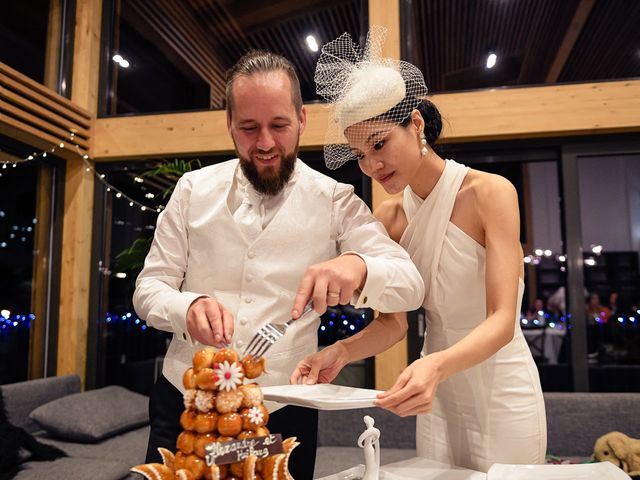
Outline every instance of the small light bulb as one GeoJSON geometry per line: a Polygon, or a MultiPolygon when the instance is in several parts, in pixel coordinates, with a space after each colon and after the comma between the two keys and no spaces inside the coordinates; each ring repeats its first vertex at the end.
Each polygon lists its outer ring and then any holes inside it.
{"type": "Polygon", "coordinates": [[[306,42],[308,47],[311,51],[316,52],[320,49],[319,48],[316,38],[312,35],[308,35],[306,38],[306,42]]]}
{"type": "Polygon", "coordinates": [[[496,64],[497,60],[497,55],[494,53],[490,53],[487,58],[486,63],[486,68],[489,69],[493,68],[496,64]]]}

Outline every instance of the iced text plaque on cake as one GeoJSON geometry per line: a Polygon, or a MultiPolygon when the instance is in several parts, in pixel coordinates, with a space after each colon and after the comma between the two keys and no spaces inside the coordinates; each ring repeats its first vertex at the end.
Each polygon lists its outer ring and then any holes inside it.
{"type": "Polygon", "coordinates": [[[208,444],[205,449],[207,453],[205,459],[208,466],[215,464],[220,465],[235,463],[240,462],[252,455],[260,459],[283,452],[282,438],[280,434],[271,434],[267,436],[248,438],[226,442],[213,442],[208,444]]]}

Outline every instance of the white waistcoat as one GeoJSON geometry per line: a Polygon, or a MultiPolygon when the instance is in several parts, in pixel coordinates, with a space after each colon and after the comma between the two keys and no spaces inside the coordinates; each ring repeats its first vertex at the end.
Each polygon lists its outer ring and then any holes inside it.
{"type": "MultiPolygon", "coordinates": [[[[193,183],[185,219],[188,238],[188,265],[181,290],[206,294],[218,300],[232,313],[235,319],[235,329],[231,347],[241,352],[259,328],[270,321],[283,322],[289,319],[297,287],[308,266],[336,257],[336,234],[332,219],[333,196],[337,182],[316,172],[299,161],[299,175],[291,193],[269,224],[253,243],[246,240],[236,224],[228,208],[227,199],[238,162],[235,160],[204,169],[203,174],[191,176],[193,183]],[[198,252],[204,252],[215,261],[208,263],[200,262],[198,252]]],[[[262,386],[288,384],[290,376],[298,361],[317,350],[317,330],[320,318],[312,315],[290,325],[286,335],[273,346],[266,356],[268,373],[259,377],[258,381],[262,386]]],[[[193,354],[203,346],[197,344],[192,346],[174,336],[166,357],[163,374],[182,391],[182,374],[191,364],[193,354]]]]}

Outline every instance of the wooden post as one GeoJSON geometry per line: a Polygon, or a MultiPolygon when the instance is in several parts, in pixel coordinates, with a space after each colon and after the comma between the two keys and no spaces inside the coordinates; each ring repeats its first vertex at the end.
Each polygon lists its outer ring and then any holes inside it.
{"type": "MultiPolygon", "coordinates": [[[[401,50],[400,39],[400,0],[369,0],[369,27],[376,25],[387,27],[387,37],[381,54],[385,57],[400,59],[401,50]]],[[[401,372],[407,365],[408,356],[407,349],[407,342],[405,338],[384,352],[376,356],[375,363],[375,384],[377,389],[387,389],[391,387],[401,372]]],[[[377,182],[372,181],[372,201],[374,209],[389,196],[377,182]]]]}
{"type": "MultiPolygon", "coordinates": [[[[93,174],[86,171],[82,158],[79,157],[68,160],[66,164],[61,279],[57,374],[77,373],[84,383],[86,368],[91,253],[94,180],[93,174]]],[[[100,37],[102,4],[101,0],[77,0],[72,87],[72,101],[95,115],[97,108],[100,37]]]]}

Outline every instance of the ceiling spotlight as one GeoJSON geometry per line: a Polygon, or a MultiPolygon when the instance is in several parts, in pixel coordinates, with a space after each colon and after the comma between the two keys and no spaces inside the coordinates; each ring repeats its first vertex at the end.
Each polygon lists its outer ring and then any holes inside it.
{"type": "Polygon", "coordinates": [[[536,256],[542,256],[544,252],[543,251],[542,249],[535,249],[534,253],[535,253],[536,256]]]}
{"type": "Polygon", "coordinates": [[[599,255],[602,253],[603,247],[602,245],[591,245],[591,250],[594,254],[599,255]]]}
{"type": "Polygon", "coordinates": [[[125,59],[119,54],[115,54],[112,58],[112,60],[120,65],[120,67],[124,68],[128,68],[130,65],[129,61],[125,59]]]}
{"type": "Polygon", "coordinates": [[[565,262],[566,260],[566,256],[564,255],[560,255],[559,254],[558,259],[561,262],[565,262]]]}
{"type": "Polygon", "coordinates": [[[553,253],[551,250],[547,249],[545,251],[544,249],[544,253],[543,251],[545,257],[551,257],[553,253]]]}
{"type": "Polygon", "coordinates": [[[497,56],[496,54],[492,52],[487,57],[486,64],[486,68],[489,69],[493,68],[496,64],[497,60],[497,56]]]}
{"type": "Polygon", "coordinates": [[[312,35],[308,35],[306,38],[306,42],[308,47],[311,51],[316,52],[320,49],[319,48],[316,38],[312,35]]]}
{"type": "Polygon", "coordinates": [[[593,257],[589,257],[585,259],[584,262],[587,266],[592,266],[596,265],[596,261],[593,257]]]}

